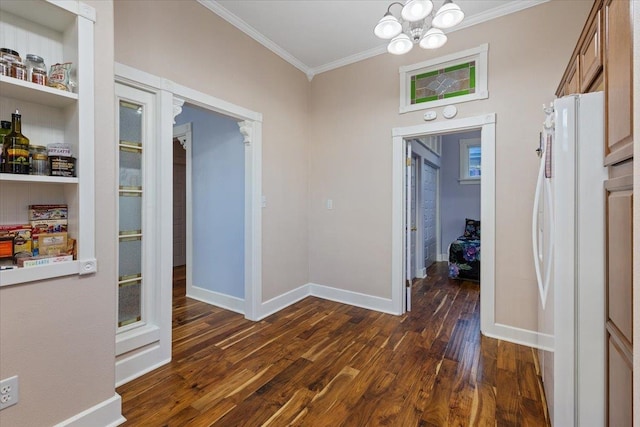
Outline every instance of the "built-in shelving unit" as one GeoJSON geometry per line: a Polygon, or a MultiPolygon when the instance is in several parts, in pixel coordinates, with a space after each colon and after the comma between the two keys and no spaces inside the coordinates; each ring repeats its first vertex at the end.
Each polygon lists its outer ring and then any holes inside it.
{"type": "Polygon", "coordinates": [[[35,146],[62,142],[70,144],[76,161],[76,177],[68,178],[64,177],[0,174],[0,224],[28,224],[28,205],[33,204],[68,204],[68,234],[77,241],[78,260],[43,266],[0,271],[0,287],[44,280],[68,275],[92,273],[96,271],[95,249],[94,180],[94,32],[95,10],[79,1],[40,0],[35,2],[15,1],[0,1],[0,38],[2,46],[18,51],[23,58],[31,52],[43,57],[47,66],[58,63],[71,62],[76,80],[76,92],[70,92],[0,75],[0,119],[10,121],[12,112],[17,109],[22,113],[22,132],[35,146]]]}

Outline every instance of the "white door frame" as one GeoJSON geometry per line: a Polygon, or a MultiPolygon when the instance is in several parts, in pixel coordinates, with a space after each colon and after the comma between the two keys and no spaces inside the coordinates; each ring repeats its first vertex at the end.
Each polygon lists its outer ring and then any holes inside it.
{"type": "Polygon", "coordinates": [[[393,139],[392,150],[392,304],[394,312],[404,314],[405,288],[405,278],[403,253],[405,222],[406,215],[403,198],[406,183],[404,177],[405,165],[406,139],[419,136],[458,132],[476,129],[481,129],[482,150],[481,203],[482,243],[481,274],[482,291],[480,296],[481,312],[481,332],[491,331],[495,322],[495,162],[495,113],[485,115],[406,127],[393,128],[392,133],[393,139]]]}
{"type": "Polygon", "coordinates": [[[161,165],[155,165],[163,171],[159,180],[160,194],[167,196],[160,201],[166,209],[158,208],[159,222],[166,233],[167,242],[158,261],[159,308],[161,327],[159,345],[161,351],[142,351],[132,359],[136,368],[133,374],[131,368],[121,370],[129,372],[126,377],[120,376],[116,373],[116,384],[120,385],[170,361],[166,356],[171,354],[172,287],[172,231],[171,215],[165,214],[172,211],[172,146],[174,117],[180,113],[184,102],[231,117],[238,120],[239,130],[244,137],[245,153],[245,282],[244,316],[250,320],[258,320],[262,297],[262,119],[261,114],[165,79],[116,62],[114,68],[116,81],[134,87],[155,93],[158,99],[159,107],[157,113],[157,135],[162,144],[161,165]],[[161,355],[154,358],[153,354],[161,355]]]}
{"type": "Polygon", "coordinates": [[[173,126],[173,138],[177,138],[185,152],[186,159],[185,160],[185,261],[188,270],[190,263],[187,263],[190,259],[191,254],[189,253],[190,249],[192,235],[191,230],[190,218],[191,212],[191,182],[189,177],[191,176],[191,165],[190,160],[192,140],[192,123],[188,122],[181,125],[173,126]]]}

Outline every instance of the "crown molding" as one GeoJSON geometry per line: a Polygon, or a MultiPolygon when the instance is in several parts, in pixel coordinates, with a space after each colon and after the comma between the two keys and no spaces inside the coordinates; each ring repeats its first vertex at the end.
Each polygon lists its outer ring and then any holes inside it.
{"type": "Polygon", "coordinates": [[[514,1],[507,3],[502,6],[497,7],[464,19],[463,22],[456,26],[453,31],[446,31],[444,33],[453,32],[495,19],[533,7],[549,2],[551,0],[523,0],[519,1],[514,1]]]}
{"type": "Polygon", "coordinates": [[[218,15],[225,20],[286,61],[307,75],[310,81],[313,76],[309,67],[296,58],[274,42],[262,34],[257,30],[214,0],[196,0],[202,5],[218,15]]]}
{"type": "MultiPolygon", "coordinates": [[[[383,54],[387,52],[386,44],[336,60],[314,68],[309,67],[293,56],[280,46],[263,35],[258,31],[214,0],[196,0],[201,4],[264,46],[307,75],[309,82],[316,75],[383,54]]],[[[454,29],[448,30],[444,33],[450,33],[479,24],[549,2],[551,0],[523,0],[510,2],[504,5],[467,18],[454,29]]]]}

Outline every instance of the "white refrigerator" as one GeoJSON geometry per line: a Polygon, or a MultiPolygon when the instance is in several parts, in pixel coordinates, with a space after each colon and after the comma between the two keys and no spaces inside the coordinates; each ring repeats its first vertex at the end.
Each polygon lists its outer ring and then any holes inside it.
{"type": "Polygon", "coordinates": [[[544,387],[552,425],[560,427],[581,426],[597,427],[605,425],[605,211],[604,181],[607,175],[603,166],[604,134],[604,97],[602,92],[567,96],[555,100],[551,107],[545,108],[546,117],[540,139],[540,165],[534,203],[532,227],[533,255],[539,294],[538,313],[539,341],[539,357],[544,387]]]}

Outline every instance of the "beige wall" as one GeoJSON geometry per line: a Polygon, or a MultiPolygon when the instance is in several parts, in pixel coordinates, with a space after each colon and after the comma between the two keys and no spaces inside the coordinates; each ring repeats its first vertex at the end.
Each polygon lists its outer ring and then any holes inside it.
{"type": "MultiPolygon", "coordinates": [[[[433,53],[417,48],[403,57],[383,55],[316,76],[311,84],[309,253],[311,282],[387,298],[391,298],[391,128],[424,123],[421,112],[398,114],[399,79],[398,68],[487,43],[489,47],[489,99],[458,104],[458,119],[495,112],[497,116],[496,135],[496,322],[532,330],[536,330],[536,288],[531,249],[530,226],[533,194],[538,160],[534,153],[543,117],[541,105],[550,102],[584,23],[591,5],[590,1],[561,1],[557,0],[450,34],[448,44],[433,53]],[[327,210],[324,205],[326,198],[334,199],[334,210],[327,210]]],[[[440,121],[442,108],[437,108],[440,121]]]]}
{"type": "Polygon", "coordinates": [[[307,201],[308,197],[308,82],[305,75],[195,1],[168,0],[164,1],[115,1],[115,31],[116,61],[170,80],[263,114],[263,193],[267,198],[267,206],[263,211],[263,301],[308,283],[307,201]]]}
{"type": "Polygon", "coordinates": [[[111,1],[85,1],[96,9],[98,18],[95,26],[96,66],[96,139],[96,193],[101,195],[96,200],[96,228],[98,273],[91,276],[70,278],[0,288],[0,378],[19,375],[20,403],[0,412],[0,426],[48,426],[60,422],[112,397],[114,393],[115,294],[116,289],[114,232],[115,228],[114,215],[115,198],[114,189],[114,139],[113,30],[113,9],[111,1]]]}

